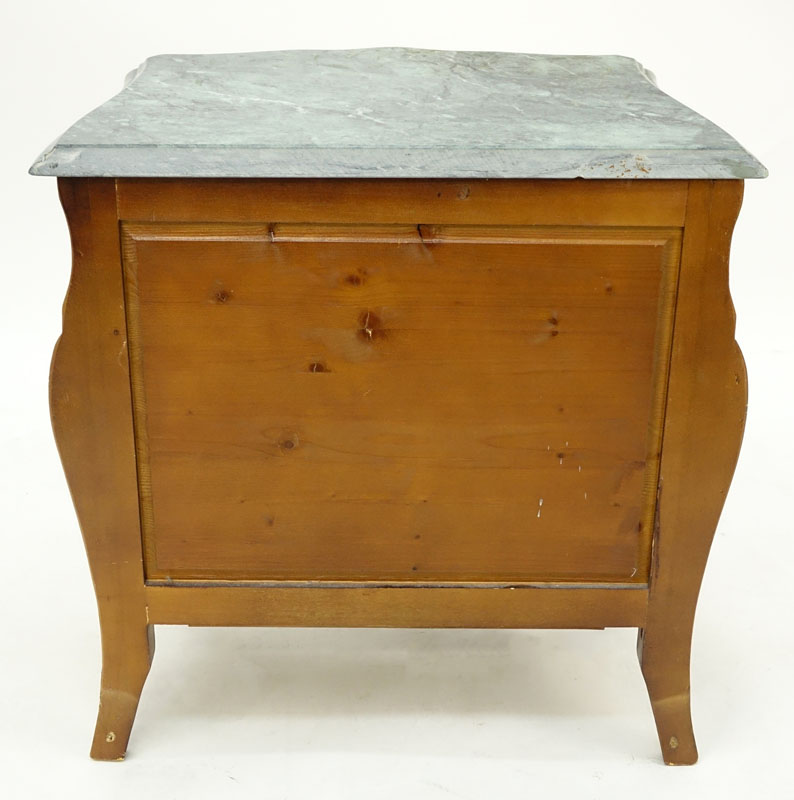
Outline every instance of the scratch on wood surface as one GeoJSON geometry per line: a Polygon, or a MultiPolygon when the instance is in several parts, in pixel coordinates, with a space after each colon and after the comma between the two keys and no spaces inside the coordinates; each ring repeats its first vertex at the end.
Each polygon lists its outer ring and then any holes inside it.
{"type": "Polygon", "coordinates": [[[366,312],[365,318],[362,323],[364,332],[368,339],[372,339],[372,329],[369,325],[370,321],[370,312],[366,312]]]}

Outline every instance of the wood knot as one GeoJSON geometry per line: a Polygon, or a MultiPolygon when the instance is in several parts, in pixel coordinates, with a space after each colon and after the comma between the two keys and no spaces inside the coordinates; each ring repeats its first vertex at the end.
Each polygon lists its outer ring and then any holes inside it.
{"type": "Polygon", "coordinates": [[[287,435],[282,436],[278,442],[279,449],[283,452],[290,452],[298,447],[299,443],[300,443],[297,434],[287,435]]]}
{"type": "Polygon", "coordinates": [[[359,286],[363,284],[365,280],[366,273],[351,273],[346,276],[344,280],[348,285],[355,286],[359,286]]]}

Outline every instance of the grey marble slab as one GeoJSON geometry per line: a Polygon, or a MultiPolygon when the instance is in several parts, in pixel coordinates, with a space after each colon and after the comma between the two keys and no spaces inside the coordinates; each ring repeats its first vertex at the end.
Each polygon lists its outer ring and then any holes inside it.
{"type": "Polygon", "coordinates": [[[767,170],[725,131],[657,89],[652,75],[633,59],[619,56],[569,56],[388,48],[355,50],[302,50],[220,55],[161,55],[150,58],[128,77],[123,91],[77,122],[37,159],[30,171],[35,175],[140,177],[497,178],[764,178],[767,170]]]}

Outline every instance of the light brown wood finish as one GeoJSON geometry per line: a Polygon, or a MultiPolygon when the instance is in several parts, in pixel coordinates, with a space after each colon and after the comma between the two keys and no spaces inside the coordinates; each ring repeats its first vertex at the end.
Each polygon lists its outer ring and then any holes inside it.
{"type": "Polygon", "coordinates": [[[135,454],[118,231],[113,180],[60,180],[60,197],[69,224],[73,254],[72,274],[64,307],[63,330],[53,356],[50,383],[50,401],[54,433],[82,531],[97,598],[102,638],[102,671],[99,713],[91,753],[92,757],[107,760],[123,758],[154,648],[153,630],[146,617],[144,580],[141,547],[135,454]]]}
{"type": "Polygon", "coordinates": [[[673,344],[659,486],[658,516],[647,619],[638,639],[638,650],[656,721],[664,759],[669,764],[690,764],[698,760],[690,713],[690,648],[696,604],[710,546],[735,468],[743,434],[747,402],[746,372],[742,355],[734,339],[735,316],[728,285],[728,261],[731,233],[741,205],[743,184],[737,181],[693,181],[689,193],[673,344]]]}
{"type": "Polygon", "coordinates": [[[726,257],[742,183],[691,181],[344,181],[60,179],[61,192],[72,235],[74,264],[61,341],[54,355],[51,398],[54,429],[81,524],[97,593],[103,642],[102,700],[92,756],[107,759],[122,757],[152,652],[151,624],[539,627],[641,626],[641,661],[667,763],[691,763],[696,757],[689,713],[689,659],[692,618],[708,549],[735,463],[744,415],[744,370],[734,342],[726,257]],[[544,538],[528,516],[527,483],[551,480],[554,505],[533,508],[562,514],[544,538]],[[570,502],[585,462],[597,480],[590,514],[570,502]],[[262,538],[291,512],[295,518],[276,547],[262,538]],[[419,453],[422,475],[405,483],[406,456],[419,453]],[[367,389],[390,399],[374,409],[361,403],[367,389]],[[340,480],[350,503],[334,518],[340,480]],[[477,465],[477,481],[467,478],[460,464],[477,465]],[[440,369],[452,391],[432,382],[440,369]]]}

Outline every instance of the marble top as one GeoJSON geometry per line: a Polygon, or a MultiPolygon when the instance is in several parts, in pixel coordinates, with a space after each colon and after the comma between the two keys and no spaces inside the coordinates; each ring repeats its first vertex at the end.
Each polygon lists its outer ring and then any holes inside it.
{"type": "Polygon", "coordinates": [[[135,177],[494,178],[763,178],[768,171],[725,131],[657,89],[653,76],[635,60],[620,56],[576,56],[386,48],[353,50],[301,50],[219,55],[162,55],[149,58],[129,76],[123,91],[78,121],[38,158],[29,171],[34,175],[135,177]]]}

